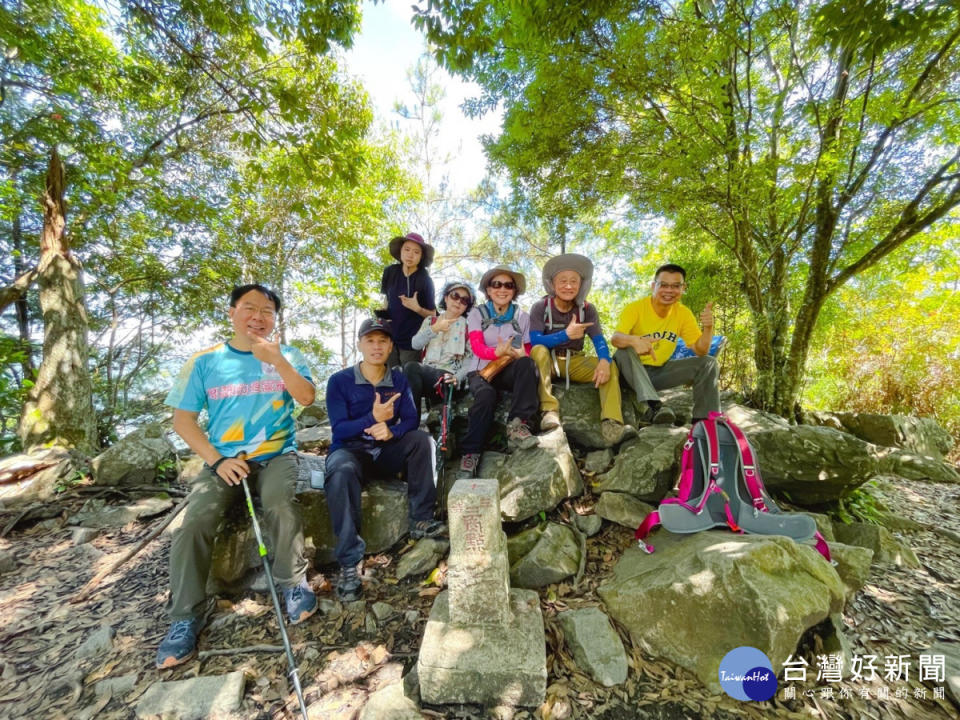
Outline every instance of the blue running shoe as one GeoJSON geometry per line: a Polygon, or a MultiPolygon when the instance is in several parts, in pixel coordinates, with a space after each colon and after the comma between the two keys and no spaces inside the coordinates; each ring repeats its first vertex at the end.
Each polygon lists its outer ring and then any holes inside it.
{"type": "Polygon", "coordinates": [[[297,624],[310,617],[316,610],[318,606],[316,596],[304,578],[298,585],[283,590],[288,616],[291,624],[297,624]]]}
{"type": "Polygon", "coordinates": [[[156,663],[157,669],[165,669],[173,667],[189,660],[194,654],[196,650],[197,638],[200,623],[196,618],[184,620],[173,621],[164,639],[158,649],[156,663]]]}

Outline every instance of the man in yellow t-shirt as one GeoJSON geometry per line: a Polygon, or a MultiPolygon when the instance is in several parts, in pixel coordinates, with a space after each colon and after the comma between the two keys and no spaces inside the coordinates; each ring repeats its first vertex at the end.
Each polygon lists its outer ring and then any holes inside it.
{"type": "Polygon", "coordinates": [[[613,355],[622,379],[635,391],[638,403],[647,403],[649,409],[644,419],[659,424],[671,424],[676,420],[673,411],[661,403],[657,391],[693,382],[693,421],[706,418],[710,411],[719,412],[718,367],[715,358],[708,355],[713,333],[712,302],[708,302],[700,315],[700,326],[690,309],[680,302],[686,286],[684,269],[678,265],[666,264],[657,269],[650,296],[629,304],[623,311],[610,343],[618,349],[613,355]],[[674,351],[678,336],[695,352],[697,357],[669,360],[674,351]]]}

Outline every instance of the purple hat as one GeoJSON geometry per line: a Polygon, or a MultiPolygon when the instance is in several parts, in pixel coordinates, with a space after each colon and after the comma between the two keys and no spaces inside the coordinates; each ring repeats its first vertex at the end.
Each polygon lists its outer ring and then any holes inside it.
{"type": "Polygon", "coordinates": [[[400,252],[404,243],[409,241],[417,244],[421,247],[422,253],[422,259],[419,267],[426,268],[432,263],[435,251],[433,247],[425,242],[421,235],[414,232],[410,232],[404,236],[394,237],[389,244],[389,252],[395,259],[400,260],[400,252]]]}
{"type": "Polygon", "coordinates": [[[374,318],[363,321],[358,332],[358,340],[368,334],[374,332],[382,332],[392,339],[393,338],[391,325],[390,321],[379,318],[374,318]]]}

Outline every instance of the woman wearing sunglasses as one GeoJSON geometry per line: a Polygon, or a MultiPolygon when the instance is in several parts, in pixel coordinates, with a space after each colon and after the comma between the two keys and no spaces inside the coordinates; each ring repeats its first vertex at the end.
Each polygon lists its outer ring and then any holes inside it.
{"type": "Polygon", "coordinates": [[[498,390],[511,392],[512,402],[508,415],[507,434],[508,444],[518,448],[532,448],[537,442],[530,429],[529,423],[539,406],[536,368],[530,357],[529,314],[520,310],[514,299],[525,291],[525,276],[500,264],[484,273],[480,285],[487,298],[486,302],[473,308],[467,318],[468,336],[474,356],[467,381],[474,400],[468,414],[468,431],[461,445],[463,453],[459,477],[475,477],[482,447],[494,415],[498,390]]]}
{"type": "Polygon", "coordinates": [[[411,341],[412,348],[419,351],[426,349],[421,362],[412,361],[405,364],[403,370],[409,381],[415,405],[419,414],[424,387],[433,388],[441,379],[458,387],[462,385],[472,364],[472,353],[467,337],[467,314],[475,302],[475,293],[471,285],[463,281],[452,281],[443,287],[438,304],[439,316],[425,318],[419,330],[411,341]]]}

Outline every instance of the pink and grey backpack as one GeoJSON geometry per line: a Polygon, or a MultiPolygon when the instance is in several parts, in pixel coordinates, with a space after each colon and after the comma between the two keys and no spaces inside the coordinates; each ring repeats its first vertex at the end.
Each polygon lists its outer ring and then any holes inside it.
{"type": "Polygon", "coordinates": [[[685,534],[726,526],[733,532],[788,536],[801,544],[813,541],[818,552],[830,561],[830,553],[826,541],[817,530],[813,517],[800,513],[784,513],[773,501],[765,490],[752,448],[741,430],[720,413],[711,412],[706,420],[694,424],[685,443],[681,463],[681,473],[677,498],[665,498],[656,510],[648,515],[636,530],[635,537],[646,552],[653,553],[654,547],[644,541],[654,528],[661,525],[671,532],[685,534]]]}

